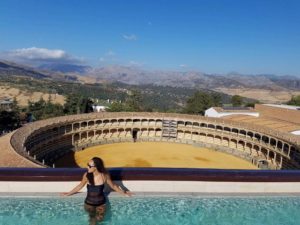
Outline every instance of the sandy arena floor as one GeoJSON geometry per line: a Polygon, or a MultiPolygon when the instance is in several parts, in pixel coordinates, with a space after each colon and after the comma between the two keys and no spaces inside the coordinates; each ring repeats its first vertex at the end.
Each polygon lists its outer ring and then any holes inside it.
{"type": "Polygon", "coordinates": [[[76,164],[80,167],[86,167],[87,162],[93,157],[96,156],[101,157],[104,161],[106,167],[158,167],[181,168],[211,168],[234,169],[258,169],[248,162],[227,154],[203,148],[195,147],[190,145],[169,143],[149,142],[139,142],[137,143],[121,143],[102,145],[89,148],[74,154],[70,154],[59,160],[56,164],[57,167],[76,166],[76,164]]]}

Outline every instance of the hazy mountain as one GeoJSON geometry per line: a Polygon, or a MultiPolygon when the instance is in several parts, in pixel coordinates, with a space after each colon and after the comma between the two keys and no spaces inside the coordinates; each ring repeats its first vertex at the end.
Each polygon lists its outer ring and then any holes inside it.
{"type": "Polygon", "coordinates": [[[78,82],[79,78],[93,78],[92,81],[96,83],[107,83],[120,82],[133,85],[140,85],[151,84],[161,86],[181,87],[207,89],[213,90],[232,89],[230,90],[237,89],[243,90],[248,89],[278,91],[300,91],[300,78],[290,76],[260,75],[245,75],[233,72],[225,75],[211,74],[207,74],[197,71],[187,71],[189,72],[156,70],[157,71],[144,70],[140,68],[127,66],[114,65],[98,68],[94,68],[87,66],[68,64],[59,64],[43,65],[36,69],[26,66],[4,61],[0,62],[0,75],[18,75],[32,77],[42,79],[46,78],[64,81],[78,82]]]}
{"type": "Polygon", "coordinates": [[[76,73],[83,74],[88,72],[91,68],[90,66],[80,65],[72,64],[56,63],[52,63],[50,64],[43,64],[38,67],[39,69],[51,71],[55,72],[70,73],[76,73]]]}
{"type": "Polygon", "coordinates": [[[4,61],[0,61],[0,75],[5,75],[9,76],[14,75],[18,75],[31,77],[39,79],[47,78],[50,77],[49,75],[39,72],[30,67],[25,66],[23,65],[19,65],[15,63],[4,61]]]}
{"type": "Polygon", "coordinates": [[[21,76],[30,77],[38,79],[52,79],[60,81],[68,81],[77,82],[77,76],[75,75],[63,73],[53,72],[54,71],[44,70],[38,69],[24,65],[17,64],[12,62],[4,61],[0,61],[0,76],[21,76]]]}
{"type": "Polygon", "coordinates": [[[110,82],[114,82],[116,81],[125,83],[138,85],[145,84],[152,84],[165,86],[182,87],[205,88],[209,89],[222,88],[253,88],[275,90],[282,90],[287,89],[300,90],[300,79],[295,77],[289,76],[261,75],[245,75],[236,73],[232,73],[224,75],[208,74],[196,71],[183,72],[177,71],[165,71],[161,70],[153,71],[148,71],[133,67],[119,66],[106,66],[108,67],[96,68],[89,71],[87,75],[95,78],[99,82],[103,81],[110,82]]]}

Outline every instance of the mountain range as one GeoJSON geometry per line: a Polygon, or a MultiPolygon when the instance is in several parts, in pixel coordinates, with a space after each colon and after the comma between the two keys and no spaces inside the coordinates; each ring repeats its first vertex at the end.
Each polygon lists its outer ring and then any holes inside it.
{"type": "Polygon", "coordinates": [[[188,71],[184,72],[178,71],[150,70],[145,70],[137,67],[114,65],[96,68],[82,65],[62,64],[54,64],[42,65],[38,67],[25,66],[12,62],[4,61],[0,61],[0,76],[7,76],[14,75],[32,77],[38,79],[51,79],[61,81],[88,83],[108,83],[119,82],[127,84],[136,85],[152,84],[159,86],[184,87],[198,89],[207,89],[222,92],[228,94],[238,94],[245,97],[249,97],[268,102],[282,102],[288,100],[293,95],[300,94],[300,78],[292,76],[278,76],[270,74],[252,75],[246,75],[237,73],[221,74],[208,74],[197,71],[188,71]]]}

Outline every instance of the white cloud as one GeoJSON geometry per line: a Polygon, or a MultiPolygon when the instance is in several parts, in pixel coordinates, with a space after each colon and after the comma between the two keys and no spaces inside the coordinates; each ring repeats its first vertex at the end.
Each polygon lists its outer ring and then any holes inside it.
{"type": "Polygon", "coordinates": [[[56,62],[63,63],[71,63],[80,64],[84,62],[85,61],[81,58],[76,57],[72,56],[63,50],[59,49],[51,49],[43,48],[32,47],[28,48],[24,48],[16,49],[1,53],[1,56],[4,57],[9,60],[19,61],[23,62],[34,63],[52,63],[56,62]]]}
{"type": "Polygon", "coordinates": [[[111,56],[109,57],[114,56],[117,54],[114,52],[114,51],[110,50],[108,52],[107,51],[105,55],[107,56],[111,56]]]}
{"type": "Polygon", "coordinates": [[[130,62],[129,60],[129,65],[132,66],[134,66],[139,67],[144,65],[144,63],[139,62],[132,60],[130,62]]]}
{"type": "Polygon", "coordinates": [[[137,36],[134,34],[128,34],[130,35],[126,34],[121,35],[123,36],[123,38],[129,41],[136,41],[137,40],[137,36]]]}
{"type": "Polygon", "coordinates": [[[187,68],[189,66],[185,64],[180,64],[179,67],[183,68],[187,68]]]}
{"type": "Polygon", "coordinates": [[[100,57],[99,60],[100,62],[104,62],[105,60],[105,58],[104,57],[100,57]]]}
{"type": "Polygon", "coordinates": [[[59,59],[68,57],[67,53],[64,51],[59,49],[49,50],[51,49],[42,48],[30,47],[32,48],[27,48],[17,49],[9,51],[9,53],[10,55],[15,57],[33,60],[38,59],[59,59]]]}

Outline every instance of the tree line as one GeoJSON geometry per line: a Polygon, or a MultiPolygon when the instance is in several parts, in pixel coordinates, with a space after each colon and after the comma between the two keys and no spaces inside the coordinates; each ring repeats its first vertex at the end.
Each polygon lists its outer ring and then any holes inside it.
{"type": "MultiPolygon", "coordinates": [[[[11,131],[20,127],[24,123],[36,121],[58,116],[69,115],[93,112],[93,107],[94,103],[93,99],[77,94],[72,93],[66,96],[66,100],[64,105],[53,103],[51,97],[47,100],[41,99],[36,102],[28,102],[28,106],[24,108],[20,108],[17,104],[16,98],[14,100],[10,110],[0,110],[0,134],[11,131]]],[[[185,105],[179,109],[167,109],[166,112],[173,112],[180,113],[204,115],[205,111],[206,110],[211,107],[219,107],[224,104],[222,97],[219,93],[202,91],[197,91],[187,99],[185,105]]],[[[146,112],[158,111],[146,105],[145,97],[140,90],[134,89],[127,94],[124,101],[119,100],[113,101],[109,104],[107,111],[114,112],[133,112],[148,111],[146,112]]],[[[253,107],[258,101],[254,102],[250,102],[238,95],[231,96],[230,106],[242,106],[253,107]]],[[[300,95],[298,96],[293,96],[287,104],[296,105],[300,106],[300,95]]],[[[154,101],[158,99],[153,99],[154,101]]]]}

